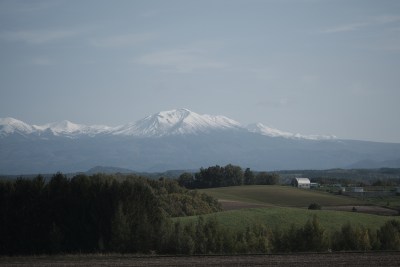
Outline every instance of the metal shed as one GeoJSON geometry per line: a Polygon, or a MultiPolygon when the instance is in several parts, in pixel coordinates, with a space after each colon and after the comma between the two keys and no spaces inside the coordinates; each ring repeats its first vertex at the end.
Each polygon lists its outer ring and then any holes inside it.
{"type": "Polygon", "coordinates": [[[294,178],[292,182],[292,185],[299,188],[309,189],[310,187],[310,182],[309,178],[294,178]]]}

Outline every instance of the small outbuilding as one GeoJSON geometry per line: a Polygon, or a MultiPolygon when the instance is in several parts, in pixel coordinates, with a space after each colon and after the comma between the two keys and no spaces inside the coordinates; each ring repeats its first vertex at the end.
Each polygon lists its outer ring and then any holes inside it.
{"type": "Polygon", "coordinates": [[[311,185],[309,178],[294,178],[292,181],[292,185],[298,188],[309,189],[310,189],[310,183],[311,185]]]}

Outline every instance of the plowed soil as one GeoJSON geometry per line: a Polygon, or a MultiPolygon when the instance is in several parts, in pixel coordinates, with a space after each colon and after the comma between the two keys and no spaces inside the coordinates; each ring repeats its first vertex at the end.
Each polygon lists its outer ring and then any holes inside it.
{"type": "Polygon", "coordinates": [[[378,252],[374,253],[317,253],[283,254],[251,255],[217,256],[149,256],[115,255],[75,255],[53,256],[21,257],[0,257],[0,266],[101,266],[198,266],[225,266],[229,267],[240,266],[335,266],[399,266],[400,262],[400,252],[378,252]]]}

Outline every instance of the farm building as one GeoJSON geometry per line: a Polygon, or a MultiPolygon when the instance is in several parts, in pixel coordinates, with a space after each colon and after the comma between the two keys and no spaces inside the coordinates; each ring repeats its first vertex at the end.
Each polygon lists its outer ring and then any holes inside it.
{"type": "Polygon", "coordinates": [[[299,188],[303,188],[308,189],[310,188],[310,184],[311,184],[309,179],[307,178],[294,178],[292,181],[292,185],[299,188]]]}

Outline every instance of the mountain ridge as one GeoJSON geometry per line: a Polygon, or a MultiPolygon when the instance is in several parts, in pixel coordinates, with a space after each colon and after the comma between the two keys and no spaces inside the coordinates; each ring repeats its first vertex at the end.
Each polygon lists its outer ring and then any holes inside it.
{"type": "Polygon", "coordinates": [[[27,124],[12,118],[0,119],[0,174],[49,173],[61,172],[68,173],[85,171],[94,166],[111,166],[143,172],[162,172],[166,170],[197,169],[218,164],[222,166],[229,163],[258,170],[327,169],[355,166],[361,168],[400,167],[400,144],[338,139],[329,137],[306,136],[285,132],[259,124],[248,127],[223,116],[201,115],[184,109],[156,113],[134,123],[115,127],[101,126],[88,126],[67,121],[39,126],[27,124]]]}
{"type": "Polygon", "coordinates": [[[298,139],[310,139],[314,140],[325,139],[336,139],[336,136],[308,135],[294,134],[269,127],[259,123],[249,125],[245,126],[234,120],[224,116],[218,115],[199,114],[184,108],[166,111],[162,111],[148,116],[135,122],[113,127],[102,125],[90,125],[76,124],[70,121],[66,120],[59,122],[49,123],[42,125],[30,125],[22,121],[12,118],[0,118],[0,137],[5,137],[11,134],[17,133],[23,135],[34,135],[39,136],[45,133],[51,133],[55,136],[63,136],[71,138],[78,138],[82,136],[111,135],[117,136],[154,137],[159,137],[173,135],[180,135],[206,133],[213,131],[233,130],[236,131],[247,131],[271,137],[278,137],[298,139]]]}

